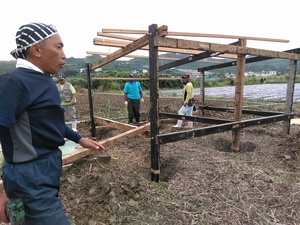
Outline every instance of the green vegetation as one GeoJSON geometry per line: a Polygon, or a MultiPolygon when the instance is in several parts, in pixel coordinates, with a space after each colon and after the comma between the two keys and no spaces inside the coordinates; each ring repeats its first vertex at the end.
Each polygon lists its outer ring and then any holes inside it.
{"type": "MultiPolygon", "coordinates": [[[[132,70],[137,70],[139,78],[149,78],[148,67],[149,69],[149,59],[131,59],[133,60],[124,61],[118,60],[110,63],[96,70],[91,72],[92,78],[119,78],[126,78],[132,70]]],[[[65,66],[61,71],[67,75],[69,80],[78,87],[87,88],[86,70],[89,63],[93,63],[100,60],[102,56],[93,55],[82,58],[67,58],[65,66]]],[[[256,72],[267,71],[277,71],[278,75],[265,77],[267,83],[283,83],[287,82],[288,76],[288,69],[289,63],[287,60],[279,59],[273,59],[254,63],[246,64],[246,71],[256,72]]],[[[233,66],[228,68],[217,69],[211,72],[209,77],[218,79],[212,80],[206,79],[204,85],[208,87],[231,86],[235,86],[235,78],[229,78],[224,75],[227,74],[234,74],[237,67],[233,66]]],[[[198,62],[193,62],[160,72],[159,71],[159,76],[169,78],[179,78],[184,72],[184,70],[193,71],[197,74],[198,69],[212,65],[208,63],[198,62]]],[[[110,91],[121,92],[125,84],[126,80],[117,80],[103,79],[99,80],[93,79],[92,86],[93,90],[100,91],[110,91]]],[[[175,89],[182,88],[182,84],[180,79],[159,80],[159,89],[175,89]]],[[[0,76],[15,68],[16,60],[9,61],[0,61],[0,76]]],[[[248,76],[245,79],[245,85],[260,84],[262,77],[256,76],[248,76]]],[[[144,90],[150,90],[149,80],[140,80],[144,90]]],[[[183,54],[165,54],[165,57],[182,58],[187,56],[183,54]]],[[[200,82],[198,78],[193,78],[192,81],[195,88],[200,87],[200,82]]],[[[171,62],[172,61],[164,60],[159,63],[164,64],[171,62]]],[[[300,77],[299,74],[296,78],[296,82],[300,82],[300,77]]],[[[228,59],[224,59],[224,63],[228,61],[228,59]]]]}
{"type": "MultiPolygon", "coordinates": [[[[105,71],[93,75],[92,80],[92,86],[93,90],[103,92],[111,91],[114,92],[121,92],[127,80],[110,80],[109,78],[115,77],[122,77],[123,78],[128,76],[128,72],[124,71],[119,72],[117,71],[105,71]],[[97,78],[107,78],[109,79],[101,79],[97,80],[97,78]]],[[[170,80],[159,80],[159,89],[178,89],[182,88],[182,83],[180,79],[173,80],[171,75],[164,74],[158,76],[163,77],[170,78],[170,80]]],[[[234,86],[235,84],[235,78],[230,78],[222,77],[218,80],[205,80],[205,87],[211,87],[234,86]]],[[[264,77],[267,83],[286,83],[288,79],[288,75],[277,75],[273,76],[264,77]]],[[[75,86],[83,88],[87,88],[87,79],[82,77],[78,77],[69,77],[68,80],[75,86]]],[[[253,85],[262,83],[261,82],[262,77],[256,76],[245,77],[245,85],[253,85]]],[[[139,81],[142,85],[144,90],[150,90],[149,80],[141,80],[139,81]]],[[[200,88],[200,82],[198,78],[192,79],[192,81],[195,88],[200,88]]],[[[138,78],[149,78],[148,72],[144,74],[138,74],[138,78]]],[[[295,80],[296,84],[300,82],[300,75],[297,75],[295,80]]]]}

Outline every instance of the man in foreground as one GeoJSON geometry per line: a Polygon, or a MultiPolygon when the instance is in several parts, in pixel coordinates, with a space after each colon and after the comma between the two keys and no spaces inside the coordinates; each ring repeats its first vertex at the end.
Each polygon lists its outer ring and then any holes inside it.
{"type": "Polygon", "coordinates": [[[17,59],[16,69],[0,77],[0,138],[4,160],[2,171],[2,178],[5,192],[8,198],[4,195],[0,194],[0,219],[4,222],[8,222],[5,215],[4,204],[10,199],[20,199],[24,202],[25,214],[25,225],[69,225],[62,203],[59,198],[60,180],[62,169],[62,153],[58,146],[64,145],[66,138],[94,151],[100,153],[106,150],[97,142],[83,137],[74,131],[65,124],[63,111],[60,104],[60,97],[55,84],[52,79],[52,75],[57,73],[64,66],[66,57],[63,50],[64,45],[59,34],[53,26],[40,23],[30,23],[20,27],[16,34],[16,40],[17,48],[10,53],[17,59]]]}

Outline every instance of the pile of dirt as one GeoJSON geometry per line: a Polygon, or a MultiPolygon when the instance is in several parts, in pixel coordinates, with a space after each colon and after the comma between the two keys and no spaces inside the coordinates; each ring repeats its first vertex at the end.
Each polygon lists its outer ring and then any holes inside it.
{"type": "MultiPolygon", "coordinates": [[[[96,154],[77,160],[73,164],[65,166],[63,172],[60,198],[63,202],[68,215],[75,225],[124,224],[136,225],[225,224],[300,224],[300,202],[299,155],[300,151],[299,130],[299,125],[291,125],[291,134],[287,137],[280,136],[282,125],[281,121],[271,124],[246,128],[242,132],[240,153],[231,152],[232,132],[226,132],[169,143],[160,146],[160,183],[151,182],[151,149],[150,140],[141,135],[128,139],[109,148],[108,152],[111,156],[110,161],[104,161],[96,154]]],[[[115,118],[124,117],[124,108],[123,96],[107,94],[94,94],[93,99],[95,116],[115,118]]],[[[89,119],[89,107],[87,94],[78,94],[76,110],[78,118],[82,121],[78,126],[79,132],[86,137],[91,137],[89,119]]],[[[180,99],[172,98],[159,99],[160,112],[177,113],[181,103],[180,99]]],[[[98,141],[117,135],[120,131],[98,128],[96,137],[98,141]]],[[[149,98],[145,97],[145,102],[142,106],[143,120],[148,120],[150,107],[149,98]]],[[[161,133],[168,133],[178,131],[171,127],[175,123],[163,123],[159,129],[161,133]]],[[[214,116],[214,118],[232,118],[232,114],[213,113],[209,112],[205,116],[214,116]]],[[[207,126],[206,124],[194,123],[195,127],[207,126]]],[[[230,106],[230,102],[221,106],[230,106]]],[[[127,122],[125,117],[122,122],[127,122]]]]}

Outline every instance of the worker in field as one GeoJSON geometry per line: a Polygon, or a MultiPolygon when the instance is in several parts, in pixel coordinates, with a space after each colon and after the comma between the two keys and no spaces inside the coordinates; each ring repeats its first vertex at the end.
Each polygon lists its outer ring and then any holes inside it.
{"type": "Polygon", "coordinates": [[[76,91],[74,87],[70,82],[66,81],[66,77],[64,73],[59,73],[57,76],[59,82],[56,85],[59,92],[61,101],[61,105],[63,108],[66,115],[70,121],[71,123],[71,128],[76,132],[77,132],[77,128],[76,111],[75,105],[76,103],[76,91]]]}
{"type": "MultiPolygon", "coordinates": [[[[180,115],[192,116],[195,102],[194,97],[194,90],[192,82],[190,80],[190,76],[189,74],[185,74],[181,77],[184,85],[183,90],[182,89],[183,93],[182,105],[178,113],[180,115]]],[[[181,128],[182,126],[183,120],[177,120],[177,124],[172,127],[176,128],[181,128]]],[[[192,121],[188,121],[188,128],[191,129],[193,128],[193,123],[192,121]]]]}
{"type": "Polygon", "coordinates": [[[124,98],[125,106],[127,107],[128,115],[128,123],[133,123],[133,119],[135,119],[135,122],[138,123],[140,122],[140,103],[144,101],[142,88],[140,82],[139,82],[133,78],[137,77],[137,75],[135,71],[130,73],[129,77],[132,78],[132,79],[125,84],[124,89],[124,98]]]}

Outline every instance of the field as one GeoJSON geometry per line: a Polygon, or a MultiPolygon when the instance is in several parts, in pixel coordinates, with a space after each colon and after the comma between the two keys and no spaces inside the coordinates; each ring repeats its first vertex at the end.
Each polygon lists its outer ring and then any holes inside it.
{"type": "MultiPolygon", "coordinates": [[[[246,128],[242,132],[240,153],[232,153],[231,148],[232,132],[226,132],[160,145],[160,159],[161,167],[159,184],[150,180],[150,140],[141,135],[131,138],[119,143],[108,149],[108,153],[111,157],[110,161],[103,161],[98,155],[94,154],[76,161],[71,165],[64,166],[60,197],[63,201],[67,214],[75,225],[119,225],[123,224],[138,225],[228,225],[252,225],[256,224],[267,225],[291,225],[300,224],[300,186],[299,171],[300,165],[299,150],[299,125],[292,125],[290,136],[281,136],[282,122],[271,124],[246,128]]],[[[94,94],[94,111],[98,116],[114,118],[121,118],[124,111],[123,95],[103,94],[94,94]]],[[[81,122],[78,126],[79,132],[86,137],[90,137],[89,110],[87,93],[78,94],[76,107],[78,119],[88,122],[81,122]]],[[[159,102],[160,112],[176,113],[180,106],[180,98],[160,98],[159,102]]],[[[100,127],[97,131],[96,139],[100,141],[121,133],[117,130],[100,127]]],[[[149,99],[146,95],[141,111],[143,116],[141,120],[148,120],[150,106],[149,99]]],[[[160,126],[160,133],[167,133],[175,131],[172,127],[173,123],[165,123],[160,126]]],[[[211,116],[215,118],[232,118],[232,114],[207,112],[206,116],[211,116]]],[[[231,106],[228,102],[210,102],[219,106],[231,106]]],[[[202,127],[207,125],[199,123],[194,123],[194,127],[202,127]]],[[[261,110],[274,111],[272,107],[264,108],[260,106],[261,110]]],[[[282,110],[276,106],[276,110],[282,110]]],[[[299,112],[295,111],[297,117],[299,112]]],[[[196,111],[195,116],[200,112],[196,111]]]]}

